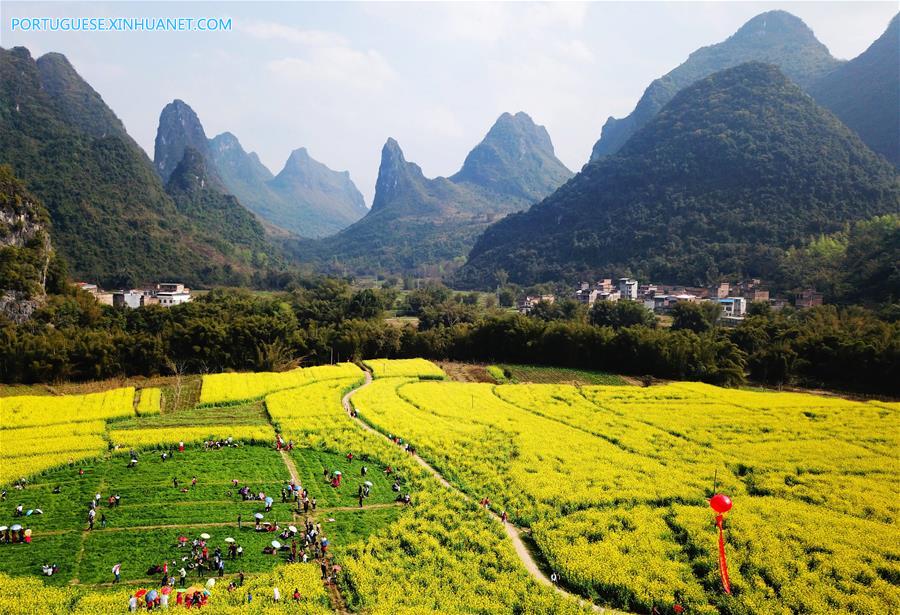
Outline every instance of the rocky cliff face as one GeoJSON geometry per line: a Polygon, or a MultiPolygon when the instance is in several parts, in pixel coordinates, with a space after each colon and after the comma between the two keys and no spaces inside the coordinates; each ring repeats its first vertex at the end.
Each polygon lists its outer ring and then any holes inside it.
{"type": "Polygon", "coordinates": [[[199,152],[205,157],[209,155],[209,147],[208,140],[198,117],[192,108],[183,101],[177,99],[165,106],[161,113],[154,148],[154,164],[165,185],[168,181],[171,175],[182,159],[186,148],[190,147],[199,152]]]}
{"type": "Polygon", "coordinates": [[[13,175],[9,167],[0,165],[0,316],[19,324],[28,319],[36,308],[44,302],[47,274],[52,254],[49,230],[49,218],[43,206],[13,175]]]}

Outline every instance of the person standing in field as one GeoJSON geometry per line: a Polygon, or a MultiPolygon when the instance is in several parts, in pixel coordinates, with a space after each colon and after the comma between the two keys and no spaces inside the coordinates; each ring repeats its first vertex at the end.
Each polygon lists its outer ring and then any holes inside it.
{"type": "Polygon", "coordinates": [[[185,587],[186,583],[187,572],[185,568],[182,566],[179,571],[180,582],[180,586],[183,588],[185,587]]]}
{"type": "Polygon", "coordinates": [[[279,588],[277,586],[273,587],[273,599],[274,603],[276,603],[280,602],[280,592],[279,588]]]}
{"type": "Polygon", "coordinates": [[[118,563],[113,566],[112,571],[114,575],[114,579],[113,584],[119,583],[120,579],[120,571],[121,565],[122,564],[118,563]]]}

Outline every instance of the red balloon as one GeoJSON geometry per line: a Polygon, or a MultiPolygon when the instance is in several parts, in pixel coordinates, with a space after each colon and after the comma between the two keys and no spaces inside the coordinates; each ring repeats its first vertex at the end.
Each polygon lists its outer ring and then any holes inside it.
{"type": "Polygon", "coordinates": [[[732,501],[728,496],[721,494],[715,494],[709,501],[711,508],[718,513],[722,514],[728,512],[732,507],[732,501]]]}

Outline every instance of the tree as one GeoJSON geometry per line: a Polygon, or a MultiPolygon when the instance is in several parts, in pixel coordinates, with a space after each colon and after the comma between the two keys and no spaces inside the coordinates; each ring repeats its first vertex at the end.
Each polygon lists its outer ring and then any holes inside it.
{"type": "Polygon", "coordinates": [[[515,290],[510,287],[502,287],[497,294],[497,299],[501,307],[511,307],[515,304],[516,296],[515,290]]]}
{"type": "Polygon", "coordinates": [[[589,317],[590,323],[596,326],[607,326],[616,329],[640,325],[654,328],[656,324],[656,318],[652,311],[646,308],[640,302],[628,300],[614,301],[598,301],[592,306],[589,317]]]}
{"type": "Polygon", "coordinates": [[[717,303],[711,302],[707,302],[697,303],[684,301],[676,304],[671,313],[673,318],[672,330],[688,330],[698,333],[703,333],[711,329],[716,323],[721,312],[721,308],[717,303]]]}

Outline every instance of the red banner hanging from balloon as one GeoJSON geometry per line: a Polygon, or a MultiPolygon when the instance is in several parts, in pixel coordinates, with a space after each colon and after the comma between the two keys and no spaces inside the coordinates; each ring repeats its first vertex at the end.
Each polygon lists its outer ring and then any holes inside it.
{"type": "Polygon", "coordinates": [[[711,508],[717,513],[716,520],[716,524],[718,531],[718,555],[719,569],[724,592],[729,595],[731,594],[731,589],[727,566],[724,539],[724,532],[723,528],[724,514],[728,512],[732,507],[732,503],[729,497],[723,494],[715,494],[709,501],[711,508]]]}
{"type": "Polygon", "coordinates": [[[724,592],[729,595],[731,594],[731,589],[725,550],[723,526],[723,515],[719,514],[716,518],[716,523],[718,530],[718,550],[719,568],[724,592]]]}

